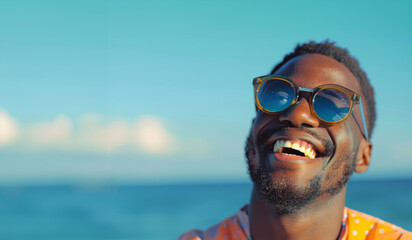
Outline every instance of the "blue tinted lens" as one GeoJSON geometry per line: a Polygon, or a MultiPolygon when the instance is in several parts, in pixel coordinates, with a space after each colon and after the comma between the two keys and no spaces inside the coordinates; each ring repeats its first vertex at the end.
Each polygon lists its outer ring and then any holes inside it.
{"type": "Polygon", "coordinates": [[[318,116],[320,118],[325,121],[330,122],[337,122],[341,120],[346,117],[350,110],[351,101],[347,95],[343,92],[337,89],[328,88],[322,90],[317,93],[313,100],[313,106],[314,110],[318,116]]]}
{"type": "Polygon", "coordinates": [[[288,82],[282,80],[272,79],[273,80],[268,80],[261,85],[258,92],[258,100],[261,106],[265,109],[272,112],[276,112],[281,111],[285,109],[290,106],[293,101],[295,94],[294,87],[288,82]]]}

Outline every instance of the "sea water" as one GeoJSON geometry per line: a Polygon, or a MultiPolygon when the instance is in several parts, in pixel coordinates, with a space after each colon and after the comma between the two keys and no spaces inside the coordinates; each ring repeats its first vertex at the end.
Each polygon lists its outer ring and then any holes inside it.
{"type": "MultiPolygon", "coordinates": [[[[76,185],[0,187],[0,239],[20,240],[39,239],[49,240],[64,239],[82,240],[107,239],[115,240],[142,239],[175,239],[181,233],[194,228],[203,229],[215,224],[238,211],[241,207],[248,203],[252,185],[248,183],[149,185],[108,185],[101,187],[80,187],[76,185]]],[[[367,213],[398,225],[408,230],[412,230],[412,179],[406,180],[353,181],[349,184],[347,194],[347,207],[367,213]]]]}

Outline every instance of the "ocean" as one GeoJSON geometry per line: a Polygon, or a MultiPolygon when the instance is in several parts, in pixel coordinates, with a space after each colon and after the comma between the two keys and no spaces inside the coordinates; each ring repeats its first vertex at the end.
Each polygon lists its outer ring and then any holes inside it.
{"type": "MultiPolygon", "coordinates": [[[[121,185],[89,186],[74,185],[26,186],[0,187],[0,240],[27,240],[31,239],[54,240],[58,239],[71,240],[95,240],[167,239],[175,239],[181,233],[194,228],[203,229],[214,224],[235,213],[248,202],[252,185],[248,183],[215,183],[211,184],[185,184],[151,185],[125,184],[121,185]]],[[[370,214],[410,230],[412,229],[412,179],[406,180],[373,180],[351,181],[348,187],[346,203],[348,207],[370,214]]]]}

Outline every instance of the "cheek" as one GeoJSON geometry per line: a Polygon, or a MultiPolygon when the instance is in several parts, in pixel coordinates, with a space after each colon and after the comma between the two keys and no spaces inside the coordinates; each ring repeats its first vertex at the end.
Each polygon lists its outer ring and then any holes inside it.
{"type": "Polygon", "coordinates": [[[269,124],[271,124],[275,123],[275,116],[271,116],[266,114],[259,110],[258,110],[256,114],[256,116],[253,122],[251,130],[253,136],[256,137],[257,135],[262,129],[263,128],[269,124]]]}
{"type": "Polygon", "coordinates": [[[257,170],[259,166],[259,154],[258,135],[262,128],[271,122],[268,116],[259,110],[256,112],[256,116],[253,120],[250,131],[249,136],[248,135],[245,151],[248,162],[249,167],[249,171],[253,174],[257,174],[257,170]]]}
{"type": "Polygon", "coordinates": [[[254,150],[257,154],[260,150],[259,147],[259,135],[263,129],[269,125],[277,124],[277,120],[275,116],[270,116],[266,114],[259,110],[258,110],[256,114],[256,116],[252,123],[250,135],[251,141],[253,144],[254,150]]]}
{"type": "Polygon", "coordinates": [[[352,165],[354,161],[356,156],[359,143],[359,137],[356,130],[352,126],[350,121],[348,122],[335,125],[328,128],[329,133],[334,143],[335,147],[335,152],[330,161],[328,165],[325,166],[325,175],[323,186],[327,188],[333,187],[341,178],[348,174],[348,170],[352,165]]]}
{"type": "Polygon", "coordinates": [[[361,136],[359,136],[359,132],[356,128],[356,126],[352,118],[345,120],[345,122],[331,126],[327,128],[329,135],[330,135],[335,147],[335,155],[340,156],[345,155],[348,151],[352,151],[357,148],[356,145],[359,144],[359,140],[361,136]]]}

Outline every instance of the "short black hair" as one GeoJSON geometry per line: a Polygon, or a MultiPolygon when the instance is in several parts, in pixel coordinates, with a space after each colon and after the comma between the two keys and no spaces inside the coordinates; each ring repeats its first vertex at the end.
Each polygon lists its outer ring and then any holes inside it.
{"type": "Polygon", "coordinates": [[[367,116],[369,139],[371,136],[375,125],[376,117],[376,112],[375,103],[374,90],[366,74],[360,66],[358,61],[355,57],[351,56],[349,52],[346,48],[342,48],[335,45],[335,42],[331,42],[328,40],[321,42],[310,41],[306,43],[299,44],[295,47],[294,51],[288,54],[284,57],[282,62],[279,63],[272,69],[271,74],[273,74],[281,67],[287,62],[293,58],[306,54],[321,54],[332,58],[345,65],[349,69],[359,82],[362,92],[366,108],[366,116],[367,116]]]}

